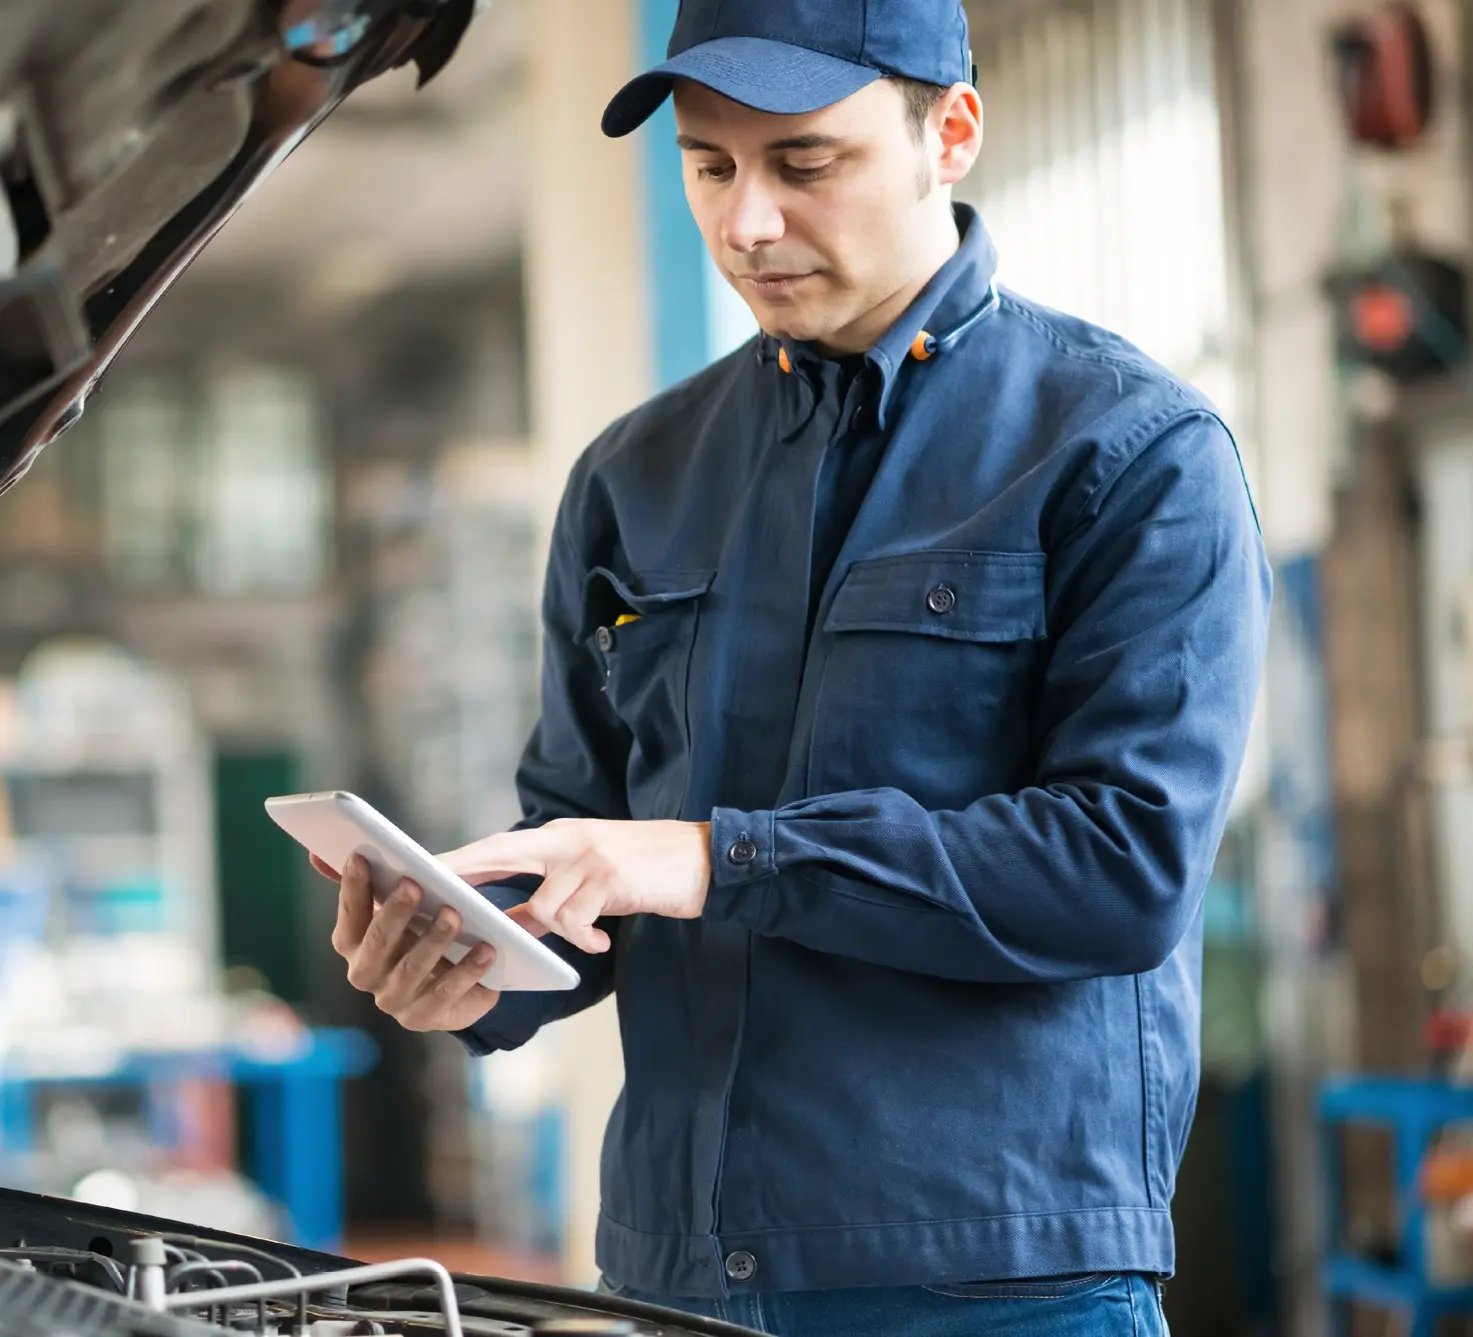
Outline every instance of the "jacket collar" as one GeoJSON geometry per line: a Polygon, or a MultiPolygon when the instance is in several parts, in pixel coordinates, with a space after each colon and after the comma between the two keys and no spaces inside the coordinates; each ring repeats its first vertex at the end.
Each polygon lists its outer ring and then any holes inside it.
{"type": "MultiPolygon", "coordinates": [[[[998,297],[995,281],[998,259],[996,248],[977,211],[965,203],[952,206],[960,235],[959,246],[896,321],[864,356],[877,373],[881,391],[875,407],[877,425],[884,430],[900,372],[911,360],[923,363],[947,353],[972,329],[996,309],[998,297]]],[[[782,370],[803,369],[826,359],[815,344],[763,334],[758,341],[758,360],[782,370]]],[[[813,391],[806,376],[794,375],[791,380],[802,385],[809,396],[813,391]]]]}

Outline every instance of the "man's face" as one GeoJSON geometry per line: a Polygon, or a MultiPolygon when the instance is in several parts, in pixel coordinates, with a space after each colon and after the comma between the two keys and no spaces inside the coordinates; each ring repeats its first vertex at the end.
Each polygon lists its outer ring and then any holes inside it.
{"type": "Polygon", "coordinates": [[[866,329],[867,318],[909,287],[919,265],[934,253],[937,209],[950,212],[944,192],[937,192],[933,141],[919,142],[909,123],[900,89],[881,79],[843,101],[813,113],[787,116],[754,111],[696,83],[677,82],[674,99],[687,198],[698,226],[718,268],[743,297],[764,331],[845,351],[865,347],[879,331],[866,329]]]}

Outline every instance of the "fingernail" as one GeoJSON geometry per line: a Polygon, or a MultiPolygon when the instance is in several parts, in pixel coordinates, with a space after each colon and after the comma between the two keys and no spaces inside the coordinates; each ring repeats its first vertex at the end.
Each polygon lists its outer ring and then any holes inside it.
{"type": "Polygon", "coordinates": [[[395,899],[402,905],[411,905],[415,903],[419,895],[413,884],[406,882],[401,882],[396,893],[395,899]]]}
{"type": "Polygon", "coordinates": [[[480,966],[488,965],[495,959],[495,950],[491,945],[483,943],[476,947],[473,953],[473,961],[480,966]]]}
{"type": "Polygon", "coordinates": [[[359,875],[364,870],[364,862],[361,856],[355,853],[349,856],[344,865],[343,870],[345,874],[359,875]]]}
{"type": "Polygon", "coordinates": [[[452,929],[454,922],[454,915],[452,911],[447,908],[442,908],[436,917],[435,925],[438,929],[446,931],[452,929]]]}

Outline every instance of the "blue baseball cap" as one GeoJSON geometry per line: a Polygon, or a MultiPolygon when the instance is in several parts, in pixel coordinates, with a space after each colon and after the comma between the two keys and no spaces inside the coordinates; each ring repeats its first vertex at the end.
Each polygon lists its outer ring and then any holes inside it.
{"type": "Polygon", "coordinates": [[[881,77],[899,76],[947,87],[974,79],[967,23],[961,0],[682,0],[664,63],[634,78],[615,95],[604,112],[601,129],[612,138],[629,134],[645,121],[669,95],[677,78],[690,79],[746,106],[770,113],[796,114],[814,111],[846,98],[881,77]]]}

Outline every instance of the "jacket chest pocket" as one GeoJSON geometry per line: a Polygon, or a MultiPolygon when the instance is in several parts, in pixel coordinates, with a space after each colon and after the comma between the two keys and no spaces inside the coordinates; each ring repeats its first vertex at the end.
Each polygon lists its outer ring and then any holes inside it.
{"type": "Polygon", "coordinates": [[[1016,784],[1031,763],[1033,700],[1047,637],[1044,553],[925,551],[862,561],[849,568],[823,623],[830,640],[815,730],[813,790],[874,785],[896,785],[931,807],[951,806],[1016,784]]]}
{"type": "Polygon", "coordinates": [[[647,570],[623,576],[600,566],[589,573],[585,583],[583,640],[600,663],[609,704],[631,734],[631,745],[626,776],[631,815],[637,818],[678,817],[689,775],[688,679],[699,611],[716,573],[702,570],[647,570]]]}

